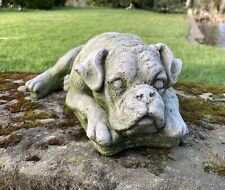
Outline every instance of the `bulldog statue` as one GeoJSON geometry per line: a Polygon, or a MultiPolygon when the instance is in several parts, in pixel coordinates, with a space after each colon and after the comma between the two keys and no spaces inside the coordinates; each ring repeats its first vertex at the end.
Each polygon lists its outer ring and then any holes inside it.
{"type": "Polygon", "coordinates": [[[182,63],[180,59],[174,58],[172,51],[164,44],[160,43],[152,45],[145,44],[139,37],[129,34],[113,33],[103,33],[89,40],[86,44],[71,50],[62,57],[58,61],[54,66],[26,83],[27,88],[31,91],[31,95],[36,98],[41,98],[53,91],[64,88],[67,92],[66,100],[66,104],[75,114],[79,119],[89,139],[91,139],[98,151],[104,155],[112,155],[126,148],[138,146],[167,147],[171,147],[176,146],[179,142],[180,137],[188,133],[188,129],[179,112],[179,104],[178,99],[174,91],[171,87],[177,82],[178,76],[181,71],[182,63]]]}

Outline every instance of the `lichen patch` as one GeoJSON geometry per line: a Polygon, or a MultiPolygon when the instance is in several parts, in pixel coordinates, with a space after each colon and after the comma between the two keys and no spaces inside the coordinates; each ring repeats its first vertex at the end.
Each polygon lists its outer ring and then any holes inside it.
{"type": "Polygon", "coordinates": [[[225,161],[211,160],[209,160],[205,162],[203,166],[204,167],[204,171],[208,173],[215,173],[223,177],[224,179],[225,177],[225,161]]]}

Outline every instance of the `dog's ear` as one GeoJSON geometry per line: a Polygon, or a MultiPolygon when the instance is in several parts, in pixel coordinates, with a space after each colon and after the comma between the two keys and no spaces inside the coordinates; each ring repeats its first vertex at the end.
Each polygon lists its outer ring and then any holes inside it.
{"type": "Polygon", "coordinates": [[[180,74],[182,67],[182,61],[179,59],[175,59],[173,54],[169,47],[166,45],[162,43],[159,43],[155,45],[155,46],[159,52],[161,57],[162,62],[164,65],[165,66],[168,77],[168,85],[169,87],[174,85],[177,81],[178,79],[178,75],[180,74]]]}
{"type": "Polygon", "coordinates": [[[91,90],[98,91],[102,88],[103,85],[105,72],[104,71],[104,66],[103,66],[105,59],[108,54],[108,50],[102,48],[97,50],[96,50],[89,54],[89,56],[82,62],[76,65],[75,68],[76,72],[82,77],[84,81],[91,90]]]}

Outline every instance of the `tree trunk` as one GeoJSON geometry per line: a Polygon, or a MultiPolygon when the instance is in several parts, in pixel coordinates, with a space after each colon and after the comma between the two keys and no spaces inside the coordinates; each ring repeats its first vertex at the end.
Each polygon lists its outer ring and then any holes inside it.
{"type": "Polygon", "coordinates": [[[221,0],[220,5],[219,13],[222,14],[225,8],[225,0],[221,0]]]}
{"type": "Polygon", "coordinates": [[[191,8],[192,7],[191,4],[191,0],[186,0],[186,4],[185,2],[186,8],[191,8]]]}

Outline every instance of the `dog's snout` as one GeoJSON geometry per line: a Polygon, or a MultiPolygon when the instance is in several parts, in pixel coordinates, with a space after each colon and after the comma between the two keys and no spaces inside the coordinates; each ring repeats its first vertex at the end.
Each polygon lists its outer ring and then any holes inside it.
{"type": "Polygon", "coordinates": [[[136,95],[136,99],[146,103],[151,103],[153,100],[155,96],[155,92],[153,90],[144,88],[145,89],[141,89],[137,91],[136,95]]]}

